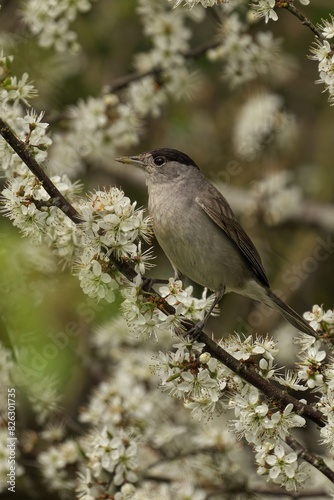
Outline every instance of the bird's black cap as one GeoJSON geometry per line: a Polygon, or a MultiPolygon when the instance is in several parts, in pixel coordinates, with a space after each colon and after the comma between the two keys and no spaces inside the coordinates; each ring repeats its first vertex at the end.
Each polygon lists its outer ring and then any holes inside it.
{"type": "Polygon", "coordinates": [[[172,162],[172,161],[180,163],[186,165],[193,166],[198,169],[199,168],[195,162],[187,155],[175,149],[167,148],[157,148],[159,149],[155,149],[150,152],[152,155],[154,159],[159,156],[161,156],[165,157],[168,162],[172,162]]]}

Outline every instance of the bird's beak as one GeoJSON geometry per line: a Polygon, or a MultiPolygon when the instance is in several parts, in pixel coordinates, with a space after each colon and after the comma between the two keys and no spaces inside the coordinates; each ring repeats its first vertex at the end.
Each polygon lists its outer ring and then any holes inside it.
{"type": "Polygon", "coordinates": [[[137,155],[139,156],[127,156],[119,157],[115,158],[115,160],[121,163],[126,164],[130,164],[141,167],[141,168],[145,168],[146,165],[145,164],[144,159],[142,155],[137,155]]]}

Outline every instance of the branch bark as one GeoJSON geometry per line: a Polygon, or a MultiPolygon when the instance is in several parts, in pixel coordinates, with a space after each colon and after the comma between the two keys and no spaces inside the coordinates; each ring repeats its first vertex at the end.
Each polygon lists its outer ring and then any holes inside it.
{"type": "Polygon", "coordinates": [[[322,458],[314,454],[305,448],[291,435],[286,438],[286,442],[301,458],[309,463],[324,474],[332,482],[334,482],[334,471],[330,469],[322,458]]]}
{"type": "Polygon", "coordinates": [[[43,169],[35,159],[28,145],[17,137],[10,127],[4,120],[0,118],[0,133],[5,140],[12,148],[30,170],[40,181],[42,185],[52,200],[54,206],[59,208],[76,224],[82,222],[79,214],[76,210],[66,199],[53,183],[43,169]]]}
{"type": "Polygon", "coordinates": [[[305,16],[297,9],[291,1],[278,0],[278,6],[288,11],[300,20],[302,24],[308,27],[320,40],[324,39],[320,30],[305,16]]]}

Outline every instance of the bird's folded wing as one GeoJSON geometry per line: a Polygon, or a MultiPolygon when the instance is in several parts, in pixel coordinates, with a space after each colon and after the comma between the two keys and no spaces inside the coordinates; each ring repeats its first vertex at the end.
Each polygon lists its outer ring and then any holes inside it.
{"type": "Polygon", "coordinates": [[[219,191],[212,187],[212,191],[209,198],[210,204],[205,201],[204,196],[195,198],[196,202],[205,212],[225,233],[236,245],[238,248],[246,258],[260,281],[264,286],[269,287],[269,283],[259,255],[257,250],[247,234],[237,220],[232,210],[224,198],[219,191]]]}

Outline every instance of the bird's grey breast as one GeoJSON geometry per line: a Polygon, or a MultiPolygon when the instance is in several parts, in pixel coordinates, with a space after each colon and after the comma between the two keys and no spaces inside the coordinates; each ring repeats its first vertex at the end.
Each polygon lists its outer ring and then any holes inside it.
{"type": "Polygon", "coordinates": [[[148,206],[150,215],[153,219],[153,225],[155,234],[159,242],[169,238],[175,239],[179,240],[181,231],[177,227],[177,223],[182,221],[182,227],[186,217],[186,212],[188,204],[182,194],[182,190],[172,185],[165,185],[165,183],[153,183],[149,188],[149,195],[148,206]]]}
{"type": "Polygon", "coordinates": [[[235,276],[241,276],[233,271],[237,269],[242,270],[244,266],[243,259],[233,243],[226,235],[208,216],[196,201],[196,194],[191,184],[167,182],[149,185],[149,211],[153,219],[153,227],[157,240],[174,267],[187,277],[200,284],[214,290],[224,287],[228,290],[240,285],[235,283],[235,276]]]}

